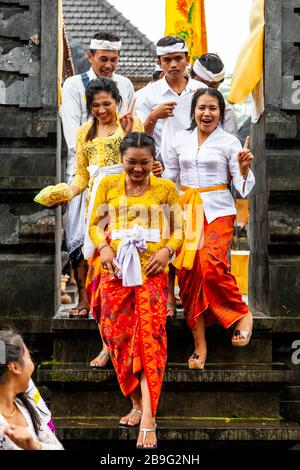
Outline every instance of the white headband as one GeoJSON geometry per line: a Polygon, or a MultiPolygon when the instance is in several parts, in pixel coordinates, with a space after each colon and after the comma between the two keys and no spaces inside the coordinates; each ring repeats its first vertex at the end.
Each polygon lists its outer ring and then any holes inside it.
{"type": "Polygon", "coordinates": [[[181,43],[176,43],[173,45],[162,47],[164,46],[157,46],[156,49],[157,56],[159,56],[173,53],[180,52],[188,52],[188,49],[185,43],[179,42],[181,43]]]}
{"type": "Polygon", "coordinates": [[[121,48],[122,43],[121,41],[117,41],[113,42],[106,40],[102,40],[92,39],[90,45],[90,50],[118,50],[118,52],[121,48]]]}
{"type": "Polygon", "coordinates": [[[193,65],[193,69],[194,73],[204,80],[211,82],[217,82],[222,80],[225,76],[225,67],[218,73],[215,74],[208,70],[202,65],[198,59],[197,58],[193,65]]]}
{"type": "Polygon", "coordinates": [[[0,340],[0,365],[6,365],[6,346],[4,342],[5,341],[0,340]]]}

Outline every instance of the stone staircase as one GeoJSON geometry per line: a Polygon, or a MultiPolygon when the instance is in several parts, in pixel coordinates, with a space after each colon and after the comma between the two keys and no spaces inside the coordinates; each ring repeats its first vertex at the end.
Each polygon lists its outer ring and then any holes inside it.
{"type": "MultiPolygon", "coordinates": [[[[167,328],[168,340],[168,360],[157,417],[159,441],[163,449],[192,449],[229,448],[238,446],[257,447],[283,447],[292,448],[300,439],[300,426],[292,420],[281,402],[289,387],[296,385],[295,373],[282,362],[273,362],[272,341],[272,323],[270,318],[259,313],[255,314],[255,326],[251,343],[247,348],[231,348],[231,333],[217,326],[207,329],[208,351],[207,367],[204,372],[188,369],[186,362],[193,349],[191,335],[181,313],[176,319],[168,320],[167,328]]],[[[53,360],[40,364],[37,375],[38,383],[49,402],[56,424],[59,437],[67,449],[93,449],[99,440],[106,446],[125,450],[134,447],[138,429],[121,429],[118,425],[119,418],[130,410],[130,401],[121,395],[112,365],[107,370],[94,370],[88,367],[88,361],[99,352],[98,330],[93,319],[70,320],[67,313],[69,306],[62,308],[52,321],[53,345],[53,360]]]]}

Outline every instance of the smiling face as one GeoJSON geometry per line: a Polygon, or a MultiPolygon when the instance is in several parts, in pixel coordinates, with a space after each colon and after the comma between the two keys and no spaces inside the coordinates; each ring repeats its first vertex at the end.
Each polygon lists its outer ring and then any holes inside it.
{"type": "Polygon", "coordinates": [[[189,57],[186,53],[182,52],[174,52],[176,53],[167,54],[160,56],[158,60],[159,65],[161,66],[166,77],[175,80],[184,75],[184,73],[189,62],[189,57]]]}
{"type": "Polygon", "coordinates": [[[123,167],[126,174],[129,178],[131,183],[141,185],[146,179],[150,174],[153,168],[154,159],[149,148],[147,147],[139,148],[133,147],[129,147],[125,152],[123,156],[123,167]]]}
{"type": "Polygon", "coordinates": [[[196,103],[195,112],[195,119],[198,129],[205,134],[209,134],[215,130],[220,120],[221,115],[220,110],[219,103],[217,98],[205,93],[199,97],[196,103]]]}
{"type": "Polygon", "coordinates": [[[110,51],[112,50],[95,50],[94,56],[90,51],[88,54],[88,59],[91,64],[94,71],[98,77],[106,77],[110,78],[117,67],[118,63],[119,56],[119,52],[116,50],[110,51]]]}
{"type": "Polygon", "coordinates": [[[112,123],[116,119],[117,109],[117,104],[115,100],[109,92],[101,91],[93,96],[92,105],[92,113],[96,118],[100,124],[105,125],[112,123]]]}

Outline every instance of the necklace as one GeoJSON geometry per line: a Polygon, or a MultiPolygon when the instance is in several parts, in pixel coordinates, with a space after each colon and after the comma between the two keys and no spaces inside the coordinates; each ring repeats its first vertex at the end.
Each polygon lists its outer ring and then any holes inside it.
{"type": "Polygon", "coordinates": [[[147,187],[145,187],[142,191],[138,193],[134,193],[134,190],[132,190],[128,189],[126,192],[127,196],[136,197],[140,196],[146,192],[148,188],[148,184],[150,183],[147,183],[147,187]]]}
{"type": "Polygon", "coordinates": [[[14,402],[14,406],[13,411],[10,415],[7,415],[2,412],[1,412],[4,417],[4,418],[8,419],[13,417],[15,415],[17,408],[14,402]]]}
{"type": "Polygon", "coordinates": [[[115,122],[113,125],[109,127],[105,134],[106,135],[98,135],[99,133],[100,127],[98,124],[97,129],[97,137],[106,137],[110,135],[111,131],[115,128],[117,124],[115,122]]]}

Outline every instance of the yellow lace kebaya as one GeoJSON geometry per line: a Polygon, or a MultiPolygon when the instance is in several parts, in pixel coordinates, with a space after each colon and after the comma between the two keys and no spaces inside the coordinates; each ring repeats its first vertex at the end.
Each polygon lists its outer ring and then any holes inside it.
{"type": "MultiPolygon", "coordinates": [[[[90,178],[88,166],[93,165],[104,167],[122,163],[122,157],[120,153],[119,147],[125,135],[124,131],[118,122],[119,127],[117,129],[112,135],[104,137],[96,137],[90,141],[86,141],[86,136],[92,124],[92,121],[89,122],[80,127],[77,134],[76,157],[76,163],[75,176],[71,184],[71,185],[79,188],[83,192],[87,187],[91,188],[94,178],[90,178]]],[[[144,132],[143,124],[139,118],[134,118],[133,131],[140,132],[144,132]]]]}
{"type": "MultiPolygon", "coordinates": [[[[112,175],[104,177],[100,184],[96,197],[89,226],[90,236],[96,247],[107,241],[107,235],[113,230],[126,230],[138,225],[145,229],[159,229],[161,238],[160,242],[147,242],[147,250],[144,252],[140,252],[140,256],[143,278],[145,278],[145,269],[148,262],[152,255],[166,245],[176,251],[181,247],[183,238],[183,224],[182,213],[177,190],[173,182],[150,175],[150,184],[148,189],[142,196],[126,196],[125,189],[125,172],[121,175],[112,175]],[[109,219],[109,227],[108,232],[105,228],[106,213],[108,213],[109,219]]],[[[121,241],[119,240],[111,240],[110,245],[116,254],[121,241]]]]}

